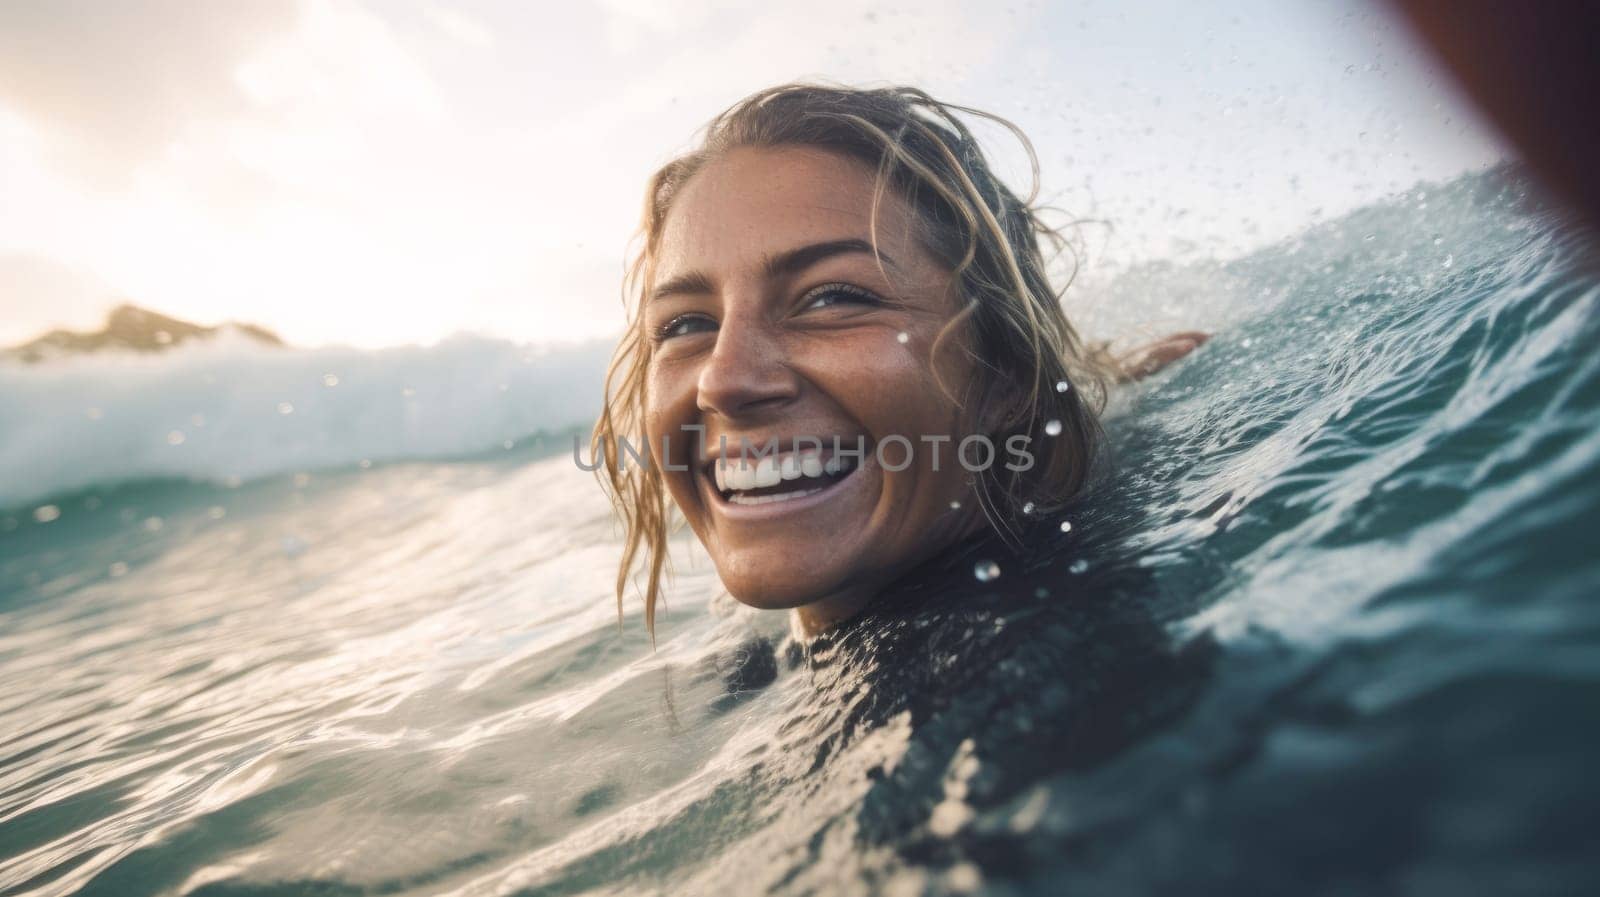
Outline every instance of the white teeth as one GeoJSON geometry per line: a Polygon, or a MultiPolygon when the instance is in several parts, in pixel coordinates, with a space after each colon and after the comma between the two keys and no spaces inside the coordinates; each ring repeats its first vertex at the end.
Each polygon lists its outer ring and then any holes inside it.
{"type": "Polygon", "coordinates": [[[777,500],[787,500],[820,491],[820,487],[762,496],[739,496],[740,492],[774,486],[786,481],[837,475],[842,472],[848,472],[856,466],[854,462],[830,456],[824,461],[820,453],[812,448],[799,452],[788,452],[746,461],[736,457],[716,460],[712,465],[712,473],[717,489],[721,492],[734,494],[729,499],[742,504],[757,504],[777,500]]]}
{"type": "Polygon", "coordinates": [[[779,460],[775,457],[762,457],[755,465],[753,487],[760,488],[778,485],[782,480],[779,460]]]}
{"type": "Polygon", "coordinates": [[[754,505],[792,500],[821,492],[823,487],[812,488],[766,495],[747,495],[737,492],[733,493],[729,498],[730,503],[745,505],[754,505]]]}

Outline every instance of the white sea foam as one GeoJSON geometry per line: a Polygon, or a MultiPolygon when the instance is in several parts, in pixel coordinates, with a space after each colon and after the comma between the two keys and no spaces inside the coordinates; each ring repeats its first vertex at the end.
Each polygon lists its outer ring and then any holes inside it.
{"type": "Polygon", "coordinates": [[[92,486],[161,477],[223,481],[400,459],[453,457],[484,452],[535,433],[588,424],[597,412],[609,343],[541,349],[480,337],[458,336],[432,346],[367,351],[348,348],[278,349],[226,337],[157,355],[103,354],[30,365],[0,362],[0,507],[13,507],[92,486]]]}

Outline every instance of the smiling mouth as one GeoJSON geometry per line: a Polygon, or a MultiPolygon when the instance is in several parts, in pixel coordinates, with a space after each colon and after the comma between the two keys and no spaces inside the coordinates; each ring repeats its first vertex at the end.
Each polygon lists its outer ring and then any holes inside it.
{"type": "Polygon", "coordinates": [[[824,454],[815,450],[787,451],[758,459],[714,459],[709,466],[709,473],[721,498],[730,504],[743,505],[769,504],[795,500],[820,493],[834,487],[855,472],[859,465],[855,458],[824,454]]]}

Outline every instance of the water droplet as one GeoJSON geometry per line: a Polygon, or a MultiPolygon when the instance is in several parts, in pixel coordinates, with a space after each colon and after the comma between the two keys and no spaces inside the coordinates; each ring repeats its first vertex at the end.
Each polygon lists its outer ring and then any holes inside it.
{"type": "Polygon", "coordinates": [[[321,380],[324,386],[332,388],[338,386],[340,382],[340,378],[336,374],[330,373],[326,373],[322,376],[321,380]]]}
{"type": "Polygon", "coordinates": [[[51,504],[45,504],[34,509],[33,514],[34,519],[39,523],[48,523],[56,520],[61,516],[61,512],[58,506],[51,504]]]}
{"type": "Polygon", "coordinates": [[[129,564],[119,561],[109,565],[108,572],[110,576],[114,578],[124,576],[129,570],[129,564]]]}
{"type": "Polygon", "coordinates": [[[1086,560],[1080,559],[1073,562],[1068,568],[1070,573],[1075,574],[1081,574],[1087,571],[1090,565],[1086,560]]]}
{"type": "Polygon", "coordinates": [[[226,509],[221,506],[213,506],[208,509],[207,515],[212,520],[222,520],[226,515],[226,509]]]}
{"type": "Polygon", "coordinates": [[[1069,382],[1066,380],[1060,380],[1055,384],[1055,388],[1058,393],[1064,393],[1069,390],[1070,386],[1069,382]]]}
{"type": "Polygon", "coordinates": [[[90,407],[85,409],[85,416],[91,420],[100,420],[103,416],[103,410],[97,407],[90,407]]]}
{"type": "Polygon", "coordinates": [[[514,446],[513,440],[507,440],[503,441],[502,446],[504,450],[511,450],[514,446]]]}
{"type": "Polygon", "coordinates": [[[975,565],[974,572],[975,578],[980,582],[989,582],[998,578],[1001,574],[1001,570],[998,564],[991,560],[981,560],[975,565]]]}
{"type": "Polygon", "coordinates": [[[402,396],[408,398],[414,397],[416,393],[416,389],[409,387],[404,387],[401,391],[402,396]]]}
{"type": "Polygon", "coordinates": [[[1031,515],[1035,509],[1035,503],[1031,502],[1026,502],[1022,509],[1022,513],[1025,515],[1031,515]]]}
{"type": "Polygon", "coordinates": [[[310,484],[312,478],[310,474],[302,472],[294,474],[293,481],[295,488],[300,489],[305,487],[310,484]]]}
{"type": "Polygon", "coordinates": [[[191,425],[197,428],[204,428],[206,424],[206,419],[204,415],[200,413],[196,413],[190,416],[191,425]]]}
{"type": "Polygon", "coordinates": [[[897,341],[901,344],[907,344],[910,338],[907,332],[902,331],[897,334],[897,341]]]}
{"type": "Polygon", "coordinates": [[[961,506],[961,502],[957,500],[950,501],[950,508],[953,510],[958,510],[961,506]]]}
{"type": "Polygon", "coordinates": [[[178,446],[183,444],[186,440],[185,434],[181,431],[177,430],[172,430],[167,435],[166,440],[170,446],[178,446]]]}
{"type": "Polygon", "coordinates": [[[1432,244],[1436,246],[1442,245],[1444,241],[1443,242],[1442,236],[1435,235],[1432,240],[1432,244]]]}
{"type": "Polygon", "coordinates": [[[1058,436],[1062,431],[1062,425],[1059,420],[1053,419],[1046,422],[1044,428],[1044,432],[1050,436],[1058,436]]]}
{"type": "Polygon", "coordinates": [[[1060,531],[1064,533],[1072,531],[1072,522],[1063,519],[1060,524],[1060,531]]]}
{"type": "Polygon", "coordinates": [[[1035,598],[1040,599],[1047,599],[1050,595],[1049,590],[1042,586],[1035,589],[1034,594],[1035,598]]]}
{"type": "Polygon", "coordinates": [[[372,466],[372,461],[369,459],[362,459],[358,462],[358,466],[362,469],[370,469],[372,466]]]}
{"type": "Polygon", "coordinates": [[[277,412],[281,415],[291,415],[294,411],[294,407],[292,403],[288,402],[280,402],[277,406],[277,412]]]}
{"type": "Polygon", "coordinates": [[[1251,347],[1253,343],[1253,339],[1248,338],[1241,340],[1241,348],[1245,348],[1247,349],[1251,347]]]}
{"type": "Polygon", "coordinates": [[[1454,260],[1453,254],[1448,254],[1442,263],[1442,267],[1447,268],[1447,269],[1453,266],[1454,260]]]}
{"type": "Polygon", "coordinates": [[[152,516],[146,518],[141,525],[144,530],[148,532],[156,532],[161,530],[164,525],[163,519],[158,516],[152,516]]]}

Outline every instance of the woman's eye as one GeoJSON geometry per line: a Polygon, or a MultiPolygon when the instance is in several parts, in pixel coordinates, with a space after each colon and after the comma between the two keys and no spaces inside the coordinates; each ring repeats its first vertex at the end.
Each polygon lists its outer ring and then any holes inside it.
{"type": "Polygon", "coordinates": [[[673,318],[658,328],[656,334],[658,340],[669,339],[694,333],[715,331],[717,327],[716,321],[704,315],[698,314],[685,314],[673,318]]]}
{"type": "Polygon", "coordinates": [[[844,284],[831,284],[816,289],[807,295],[804,307],[808,309],[821,308],[837,305],[878,305],[880,300],[873,294],[865,290],[844,284]]]}

